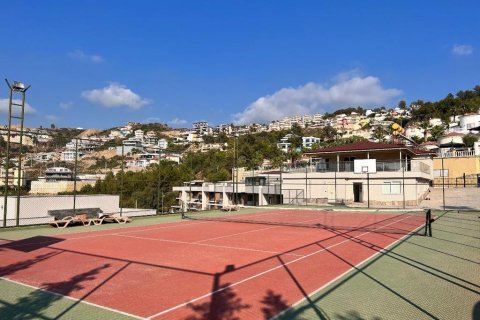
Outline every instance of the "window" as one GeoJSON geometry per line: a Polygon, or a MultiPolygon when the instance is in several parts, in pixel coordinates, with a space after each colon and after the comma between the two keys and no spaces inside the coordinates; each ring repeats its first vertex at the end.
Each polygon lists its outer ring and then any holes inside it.
{"type": "Polygon", "coordinates": [[[449,175],[449,170],[447,169],[437,169],[435,170],[434,171],[434,177],[448,177],[449,175]]]}
{"type": "Polygon", "coordinates": [[[383,195],[384,194],[388,194],[392,195],[397,194],[401,194],[401,182],[399,181],[386,181],[388,182],[384,182],[382,190],[383,195]]]}

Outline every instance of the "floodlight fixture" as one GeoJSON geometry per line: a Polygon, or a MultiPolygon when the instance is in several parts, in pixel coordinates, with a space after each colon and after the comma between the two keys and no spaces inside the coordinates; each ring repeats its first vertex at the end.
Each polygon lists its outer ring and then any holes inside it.
{"type": "Polygon", "coordinates": [[[14,81],[13,84],[12,89],[15,91],[21,91],[25,90],[25,86],[22,82],[18,81],[14,81]]]}
{"type": "Polygon", "coordinates": [[[31,87],[29,86],[25,87],[25,84],[19,81],[14,81],[12,86],[10,83],[6,78],[5,81],[12,92],[19,92],[24,93],[31,87]]]}

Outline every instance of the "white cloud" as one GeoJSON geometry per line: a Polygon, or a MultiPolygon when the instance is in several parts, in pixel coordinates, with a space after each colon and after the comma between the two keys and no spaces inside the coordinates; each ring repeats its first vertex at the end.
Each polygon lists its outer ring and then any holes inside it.
{"type": "Polygon", "coordinates": [[[461,45],[455,44],[452,48],[452,54],[456,55],[461,56],[471,55],[473,52],[473,47],[469,45],[461,45]]]}
{"type": "Polygon", "coordinates": [[[73,102],[60,102],[59,105],[60,108],[64,110],[68,110],[72,108],[74,106],[73,102]]]}
{"type": "MultiPolygon", "coordinates": [[[[0,99],[0,113],[7,114],[8,114],[8,109],[9,99],[0,99]]],[[[25,114],[32,114],[36,113],[36,110],[27,103],[25,103],[25,108],[24,110],[25,114]]],[[[12,106],[12,115],[16,115],[17,116],[19,115],[21,110],[19,106],[12,106]]],[[[21,101],[16,99],[12,101],[20,105],[21,101]]]]}
{"type": "Polygon", "coordinates": [[[109,108],[125,106],[129,107],[133,109],[138,109],[145,105],[149,104],[151,101],[144,99],[125,86],[117,83],[112,83],[104,88],[89,90],[82,92],[81,96],[89,101],[109,108]]]}
{"type": "Polygon", "coordinates": [[[81,50],[74,50],[76,51],[69,52],[67,55],[72,59],[82,61],[88,61],[94,63],[100,63],[104,61],[103,57],[97,54],[88,54],[84,52],[81,50]]]}
{"type": "Polygon", "coordinates": [[[167,123],[174,126],[181,126],[187,124],[187,121],[183,119],[175,118],[171,120],[167,123]]]}
{"type": "Polygon", "coordinates": [[[382,87],[378,78],[371,76],[362,77],[358,75],[358,71],[350,72],[338,74],[334,79],[334,83],[330,86],[325,86],[321,84],[310,82],[296,88],[283,88],[273,94],[258,98],[255,102],[251,103],[244,111],[233,115],[233,121],[238,124],[259,123],[266,123],[274,120],[278,120],[286,116],[308,114],[319,112],[322,113],[327,109],[342,107],[357,106],[369,106],[385,104],[395,97],[400,95],[403,91],[396,89],[386,89],[382,87]]]}

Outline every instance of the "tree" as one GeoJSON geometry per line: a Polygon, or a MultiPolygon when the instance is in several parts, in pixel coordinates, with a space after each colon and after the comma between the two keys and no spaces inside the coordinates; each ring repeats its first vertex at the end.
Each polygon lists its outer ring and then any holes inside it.
{"type": "Polygon", "coordinates": [[[411,138],[415,143],[420,144],[423,142],[423,138],[422,138],[418,136],[412,136],[411,138]]]}
{"type": "Polygon", "coordinates": [[[50,126],[51,129],[55,129],[56,128],[55,124],[52,123],[50,126]]]}
{"type": "Polygon", "coordinates": [[[378,126],[374,131],[371,137],[379,142],[385,142],[386,140],[386,136],[388,135],[388,131],[383,128],[382,126],[378,126]]]}
{"type": "Polygon", "coordinates": [[[400,100],[398,104],[398,107],[401,109],[405,110],[407,106],[406,102],[404,101],[406,100],[400,100]]]}
{"type": "Polygon", "coordinates": [[[465,146],[470,148],[473,147],[475,142],[479,140],[479,136],[472,134],[468,134],[464,136],[463,137],[462,139],[465,146]]]}
{"type": "Polygon", "coordinates": [[[431,128],[431,126],[428,120],[424,120],[420,125],[420,126],[424,131],[424,135],[423,139],[425,143],[427,141],[427,137],[429,132],[431,128]]]}
{"type": "Polygon", "coordinates": [[[292,126],[291,130],[292,134],[299,136],[303,136],[303,131],[299,124],[298,123],[294,123],[292,126]]]}
{"type": "Polygon", "coordinates": [[[427,140],[433,141],[437,141],[437,139],[443,135],[445,131],[445,128],[442,126],[437,125],[437,126],[432,127],[430,130],[431,137],[427,140]]]}

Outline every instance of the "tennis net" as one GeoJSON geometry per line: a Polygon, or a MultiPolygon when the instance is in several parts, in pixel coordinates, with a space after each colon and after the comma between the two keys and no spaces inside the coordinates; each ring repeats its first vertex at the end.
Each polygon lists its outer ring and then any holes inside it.
{"type": "Polygon", "coordinates": [[[426,211],[356,211],[341,210],[341,211],[324,209],[286,208],[275,208],[271,209],[244,209],[237,211],[224,212],[220,211],[202,211],[186,212],[182,215],[184,219],[209,221],[221,223],[226,222],[292,227],[315,228],[319,228],[329,230],[333,232],[351,232],[355,231],[384,233],[409,234],[422,234],[426,233],[425,225],[429,225],[430,219],[426,211]]]}

